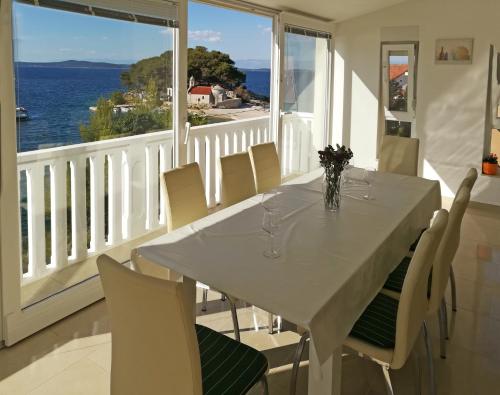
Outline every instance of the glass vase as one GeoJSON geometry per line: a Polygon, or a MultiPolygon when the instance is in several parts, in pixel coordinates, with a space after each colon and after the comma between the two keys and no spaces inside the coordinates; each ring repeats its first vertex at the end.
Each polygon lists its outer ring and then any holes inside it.
{"type": "Polygon", "coordinates": [[[342,175],[342,171],[334,171],[328,172],[328,170],[325,174],[323,184],[323,194],[325,209],[329,211],[336,211],[340,208],[341,198],[342,175]]]}

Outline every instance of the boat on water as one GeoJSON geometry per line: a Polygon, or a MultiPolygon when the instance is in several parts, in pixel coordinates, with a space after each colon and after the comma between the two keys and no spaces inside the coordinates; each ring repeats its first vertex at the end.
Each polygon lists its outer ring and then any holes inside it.
{"type": "Polygon", "coordinates": [[[29,120],[29,115],[27,110],[23,107],[17,107],[16,110],[16,120],[21,121],[25,121],[29,120]]]}

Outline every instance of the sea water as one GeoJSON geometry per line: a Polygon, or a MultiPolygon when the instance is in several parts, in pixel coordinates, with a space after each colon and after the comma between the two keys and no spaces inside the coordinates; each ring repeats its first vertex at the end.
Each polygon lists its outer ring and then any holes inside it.
{"type": "MultiPolygon", "coordinates": [[[[16,67],[16,98],[17,106],[23,106],[28,112],[31,120],[17,123],[18,152],[28,151],[57,146],[81,143],[79,125],[89,122],[89,107],[94,106],[100,97],[108,97],[114,91],[125,90],[120,80],[120,76],[125,68],[71,68],[23,66],[16,67]]],[[[265,70],[244,70],[247,76],[246,85],[248,89],[260,95],[269,96],[270,72],[265,70]]]]}

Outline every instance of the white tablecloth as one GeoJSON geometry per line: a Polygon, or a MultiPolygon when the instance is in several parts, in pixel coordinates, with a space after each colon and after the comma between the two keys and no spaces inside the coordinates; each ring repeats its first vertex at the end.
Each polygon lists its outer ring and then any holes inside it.
{"type": "Polygon", "coordinates": [[[374,200],[364,200],[354,187],[347,189],[338,212],[325,211],[322,198],[321,171],[315,171],[281,187],[278,199],[283,218],[280,231],[281,257],[274,260],[264,257],[263,252],[267,244],[267,237],[261,226],[264,209],[259,195],[215,213],[139,247],[139,254],[152,261],[275,314],[308,329],[315,340],[316,350],[321,364],[343,342],[357,319],[383,285],[388,275],[399,263],[423,228],[427,227],[435,211],[441,207],[440,187],[438,182],[418,178],[385,173],[376,173],[373,189],[374,200]]]}

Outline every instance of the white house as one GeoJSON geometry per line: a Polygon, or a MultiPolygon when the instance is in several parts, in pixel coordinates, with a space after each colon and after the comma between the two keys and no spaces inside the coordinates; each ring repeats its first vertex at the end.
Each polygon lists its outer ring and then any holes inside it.
{"type": "Polygon", "coordinates": [[[211,86],[194,86],[189,88],[187,97],[188,105],[195,105],[209,107],[215,103],[214,97],[213,95],[211,86]]]}

